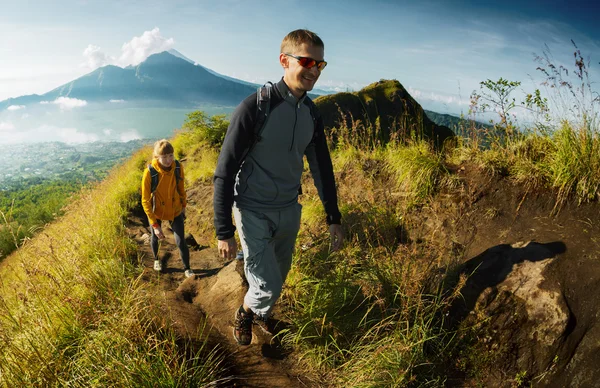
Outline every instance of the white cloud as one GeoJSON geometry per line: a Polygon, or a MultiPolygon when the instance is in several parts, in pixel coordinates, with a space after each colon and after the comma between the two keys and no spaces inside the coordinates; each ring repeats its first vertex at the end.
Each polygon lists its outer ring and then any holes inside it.
{"type": "Polygon", "coordinates": [[[93,70],[106,65],[114,65],[124,67],[131,65],[137,65],[145,60],[151,55],[172,49],[175,42],[173,38],[168,39],[162,36],[158,27],[144,32],[140,37],[133,37],[130,41],[123,44],[121,50],[121,54],[118,59],[103,52],[100,47],[92,44],[88,45],[83,52],[86,61],[80,66],[93,70]]]}
{"type": "Polygon", "coordinates": [[[23,105],[12,105],[8,107],[7,110],[12,111],[13,111],[21,109],[24,109],[27,108],[23,105]]]}
{"type": "Polygon", "coordinates": [[[113,130],[109,128],[105,129],[104,128],[103,132],[106,136],[110,136],[112,134],[113,130]]]}
{"type": "Polygon", "coordinates": [[[11,131],[15,129],[14,125],[12,123],[8,122],[0,122],[0,132],[5,131],[11,131]]]}
{"type": "Polygon", "coordinates": [[[60,141],[67,143],[81,143],[92,142],[100,140],[97,134],[93,134],[80,132],[75,128],[60,128],[55,132],[58,136],[60,141]]]}
{"type": "Polygon", "coordinates": [[[55,100],[52,103],[59,106],[61,110],[69,110],[74,108],[86,106],[87,105],[87,101],[74,98],[64,97],[60,97],[55,100]]]}
{"type": "MultiPolygon", "coordinates": [[[[6,132],[0,136],[0,144],[13,144],[39,142],[58,141],[69,143],[80,143],[98,141],[99,139],[97,135],[89,133],[84,133],[79,131],[75,128],[63,128],[45,124],[36,128],[32,128],[23,130],[6,132]]],[[[0,123],[0,128],[2,128],[2,123],[0,123]]]]}
{"type": "Polygon", "coordinates": [[[150,55],[172,49],[175,43],[173,38],[166,39],[161,35],[158,27],[156,27],[150,31],[145,31],[140,37],[135,37],[130,41],[123,44],[121,57],[117,60],[117,65],[124,67],[130,65],[136,65],[144,61],[150,55]]]}
{"type": "Polygon", "coordinates": [[[427,92],[417,89],[415,89],[409,86],[407,90],[410,95],[417,100],[426,100],[448,104],[467,106],[469,102],[463,100],[457,96],[437,93],[433,92],[427,92]]]}
{"type": "Polygon", "coordinates": [[[325,91],[334,92],[352,92],[357,91],[361,89],[367,85],[365,84],[361,84],[356,82],[350,83],[346,83],[339,81],[334,81],[329,80],[318,83],[315,89],[320,89],[325,91]]]}
{"type": "Polygon", "coordinates": [[[123,132],[120,136],[120,141],[123,142],[129,142],[127,141],[142,139],[142,136],[134,129],[131,130],[127,132],[123,132]]]}
{"type": "Polygon", "coordinates": [[[100,47],[91,44],[90,43],[84,51],[83,55],[87,61],[81,65],[95,71],[95,69],[109,64],[114,63],[115,59],[114,57],[109,56],[100,50],[100,47]]]}
{"type": "Polygon", "coordinates": [[[22,114],[21,118],[24,119],[26,119],[31,116],[27,113],[23,113],[25,114],[22,114]]]}
{"type": "Polygon", "coordinates": [[[40,104],[45,105],[49,104],[51,102],[47,101],[41,101],[40,104]]]}
{"type": "Polygon", "coordinates": [[[108,101],[111,103],[123,103],[126,101],[122,99],[112,99],[108,101]]]}

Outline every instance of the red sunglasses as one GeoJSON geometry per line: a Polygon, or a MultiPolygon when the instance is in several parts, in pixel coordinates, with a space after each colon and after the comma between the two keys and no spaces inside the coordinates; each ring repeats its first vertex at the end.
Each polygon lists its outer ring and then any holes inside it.
{"type": "Polygon", "coordinates": [[[317,66],[318,70],[321,71],[326,67],[327,63],[327,62],[323,60],[319,61],[309,57],[296,56],[291,54],[285,53],[284,54],[284,55],[297,59],[299,64],[303,67],[309,69],[314,68],[312,67],[317,66]]]}

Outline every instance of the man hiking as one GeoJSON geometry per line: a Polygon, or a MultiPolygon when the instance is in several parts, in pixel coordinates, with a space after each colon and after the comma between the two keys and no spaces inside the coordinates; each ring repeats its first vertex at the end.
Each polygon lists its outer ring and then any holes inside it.
{"type": "Polygon", "coordinates": [[[237,254],[237,246],[234,236],[235,228],[232,221],[232,208],[244,255],[244,268],[249,287],[242,304],[235,314],[234,336],[239,345],[251,344],[253,322],[268,333],[270,313],[280,294],[291,265],[296,240],[300,226],[301,206],[298,201],[303,164],[303,155],[307,156],[311,173],[327,215],[326,219],[331,236],[331,250],[335,251],[341,248],[343,237],[334,176],[322,122],[312,101],[307,95],[313,88],[325,66],[323,41],[313,32],[306,30],[296,30],[289,33],[282,41],[279,61],[284,70],[284,78],[270,87],[265,86],[244,100],[233,113],[219,157],[214,177],[214,220],[220,256],[233,259],[237,254]]]}

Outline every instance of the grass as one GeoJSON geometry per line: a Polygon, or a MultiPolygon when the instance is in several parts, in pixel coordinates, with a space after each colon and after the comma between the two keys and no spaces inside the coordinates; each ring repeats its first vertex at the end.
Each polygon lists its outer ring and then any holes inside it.
{"type": "Polygon", "coordinates": [[[221,359],[203,341],[192,348],[190,339],[177,338],[167,318],[138,280],[140,272],[135,245],[127,238],[124,223],[129,210],[138,200],[139,185],[148,150],[144,150],[116,169],[99,185],[81,192],[79,198],[68,206],[65,216],[48,226],[33,239],[25,241],[19,249],[3,263],[0,304],[0,334],[3,340],[0,349],[0,386],[203,386],[219,379],[221,359]]]}
{"type": "Polygon", "coordinates": [[[586,202],[597,201],[600,195],[600,131],[587,127],[576,128],[573,123],[563,122],[561,126],[555,131],[525,133],[513,138],[492,142],[489,148],[482,148],[465,140],[455,151],[451,159],[454,163],[474,162],[490,173],[505,176],[521,184],[525,184],[528,189],[549,189],[554,191],[557,205],[555,212],[571,197],[580,204],[586,202]]]}
{"type": "Polygon", "coordinates": [[[597,200],[600,194],[600,132],[587,128],[576,130],[569,124],[565,123],[553,136],[555,147],[554,151],[549,158],[549,176],[553,187],[558,189],[560,202],[564,202],[569,196],[574,195],[579,203],[597,200]]]}
{"type": "MultiPolygon", "coordinates": [[[[457,177],[449,171],[464,163],[476,163],[489,174],[498,174],[525,186],[525,190],[551,190],[559,203],[570,200],[585,202],[598,200],[599,148],[598,131],[579,129],[566,123],[556,131],[522,133],[509,138],[488,138],[485,146],[463,138],[454,149],[437,153],[427,142],[412,140],[378,145],[360,138],[349,128],[335,129],[336,141],[332,156],[347,242],[341,252],[329,253],[327,232],[323,224],[324,213],[316,192],[306,176],[303,185],[303,221],[293,265],[282,296],[284,314],[292,325],[282,336],[283,343],[293,349],[304,367],[319,378],[322,385],[364,387],[445,386],[451,377],[448,371],[465,363],[477,369],[468,371],[471,379],[484,379],[486,367],[493,365],[493,359],[467,361],[472,339],[459,335],[445,324],[444,317],[465,279],[449,293],[444,293],[444,273],[452,273],[461,259],[462,251],[450,252],[426,239],[418,242],[410,240],[410,231],[421,226],[411,223],[411,215],[430,205],[440,191],[451,192],[461,187],[457,177]]],[[[498,216],[498,209],[487,209],[486,218],[498,216]]]]}
{"type": "MultiPolygon", "coordinates": [[[[527,190],[552,189],[559,204],[573,198],[577,202],[598,201],[600,182],[600,141],[598,129],[566,123],[554,132],[533,132],[500,139],[486,139],[483,147],[477,139],[462,139],[454,149],[438,153],[425,141],[405,138],[382,144],[369,134],[381,132],[380,127],[341,128],[335,131],[336,141],[332,156],[347,242],[342,250],[331,254],[322,205],[307,173],[303,178],[303,222],[291,271],[281,299],[282,313],[291,326],[281,334],[282,344],[294,350],[294,358],[324,385],[368,387],[444,386],[449,378],[447,369],[457,348],[468,354],[457,335],[445,325],[444,318],[457,293],[444,293],[444,273],[451,273],[462,258],[461,253],[433,243],[434,238],[411,239],[411,232],[419,227],[418,211],[431,205],[439,191],[450,191],[459,188],[452,167],[465,163],[475,163],[490,174],[498,174],[526,186],[527,190]]],[[[193,339],[176,337],[169,320],[138,281],[139,269],[134,245],[125,237],[124,220],[137,198],[139,182],[150,151],[145,148],[96,187],[87,189],[66,210],[66,215],[43,230],[36,238],[25,241],[21,248],[3,263],[0,304],[0,385],[11,386],[204,386],[221,377],[221,359],[206,345],[202,331],[193,339]]],[[[188,187],[199,181],[207,183],[213,175],[225,122],[196,115],[197,123],[172,139],[179,159],[185,158],[188,187]]],[[[499,209],[489,208],[486,217],[495,218],[499,209]]]]}
{"type": "Polygon", "coordinates": [[[435,193],[444,177],[448,173],[443,163],[442,155],[434,152],[430,144],[425,141],[421,140],[412,142],[406,145],[395,143],[390,143],[386,149],[385,158],[388,168],[393,177],[392,179],[399,194],[407,196],[407,204],[419,203],[429,198],[435,193]]]}
{"type": "Polygon", "coordinates": [[[282,336],[283,344],[294,349],[302,365],[321,380],[317,383],[332,386],[383,387],[405,386],[416,383],[442,387],[445,377],[437,368],[436,359],[428,352],[443,347],[449,335],[441,326],[438,314],[451,300],[440,293],[439,276],[431,276],[438,271],[444,271],[453,261],[429,245],[410,242],[405,230],[409,229],[406,214],[413,208],[424,205],[444,186],[449,172],[444,166],[443,156],[434,152],[428,144],[420,141],[394,142],[382,146],[363,147],[364,139],[358,138],[347,127],[337,131],[337,145],[332,151],[332,160],[336,174],[347,244],[340,252],[330,253],[322,206],[308,175],[303,183],[303,222],[292,267],[282,296],[283,312],[292,325],[282,336]]]}

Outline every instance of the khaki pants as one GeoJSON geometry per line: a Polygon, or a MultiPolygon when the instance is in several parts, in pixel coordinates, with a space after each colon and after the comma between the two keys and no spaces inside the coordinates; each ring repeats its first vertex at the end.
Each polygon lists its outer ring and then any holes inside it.
{"type": "Polygon", "coordinates": [[[233,207],[233,212],[244,254],[244,268],[249,287],[244,299],[245,304],[256,314],[264,318],[268,317],[281,292],[284,283],[291,266],[296,240],[300,226],[301,211],[302,205],[296,204],[280,211],[259,212],[233,207]]]}

